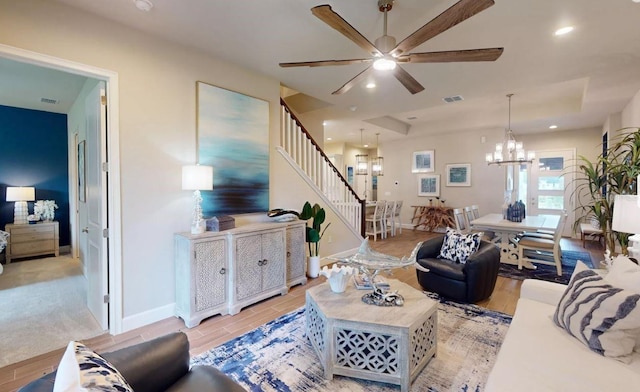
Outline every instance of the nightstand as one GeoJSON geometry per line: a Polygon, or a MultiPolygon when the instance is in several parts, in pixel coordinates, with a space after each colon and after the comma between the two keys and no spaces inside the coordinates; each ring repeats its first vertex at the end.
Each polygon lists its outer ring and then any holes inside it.
{"type": "Polygon", "coordinates": [[[43,255],[52,254],[59,257],[59,225],[57,221],[51,222],[43,222],[35,224],[7,224],[4,230],[10,233],[6,250],[6,259],[7,265],[14,258],[19,258],[43,255]]]}

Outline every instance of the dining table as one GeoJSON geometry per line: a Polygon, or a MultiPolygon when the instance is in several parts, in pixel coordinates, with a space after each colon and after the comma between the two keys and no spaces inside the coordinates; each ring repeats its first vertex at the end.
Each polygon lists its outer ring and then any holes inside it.
{"type": "MultiPolygon", "coordinates": [[[[560,215],[528,215],[519,222],[510,221],[504,218],[502,214],[498,213],[491,213],[470,221],[470,226],[473,231],[483,231],[492,232],[495,234],[491,241],[500,247],[501,252],[500,261],[507,264],[518,265],[518,246],[516,241],[514,241],[518,234],[525,231],[529,232],[543,230],[546,232],[553,233],[559,229],[560,215]]],[[[523,267],[530,269],[536,269],[535,265],[529,262],[524,262],[523,267]]]]}

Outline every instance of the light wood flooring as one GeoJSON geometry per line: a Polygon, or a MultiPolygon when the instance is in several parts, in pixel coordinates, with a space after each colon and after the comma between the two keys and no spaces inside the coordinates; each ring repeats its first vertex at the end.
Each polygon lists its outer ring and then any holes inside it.
{"type": "MultiPolygon", "coordinates": [[[[287,295],[274,297],[245,308],[237,315],[214,316],[205,320],[199,325],[188,330],[181,319],[172,317],[153,324],[127,332],[118,336],[104,335],[84,341],[86,345],[99,352],[110,351],[128,346],[176,331],[183,331],[188,335],[191,355],[195,356],[249,331],[263,324],[304,305],[306,289],[324,282],[324,277],[310,279],[307,284],[293,287],[287,295]]],[[[14,391],[32,380],[52,371],[56,368],[64,349],[60,349],[0,369],[0,392],[14,391]]],[[[520,292],[521,281],[499,277],[491,298],[477,304],[482,307],[513,315],[520,292]]],[[[369,240],[373,250],[400,257],[409,254],[417,242],[422,241],[433,235],[427,232],[404,229],[402,234],[377,241],[369,240]]],[[[416,288],[421,289],[416,279],[415,268],[394,271],[394,278],[402,281],[416,288]]],[[[602,250],[598,243],[589,241],[586,250],[590,252],[594,263],[602,259],[602,250]]],[[[562,239],[562,250],[578,250],[585,251],[580,240],[562,239]]]]}

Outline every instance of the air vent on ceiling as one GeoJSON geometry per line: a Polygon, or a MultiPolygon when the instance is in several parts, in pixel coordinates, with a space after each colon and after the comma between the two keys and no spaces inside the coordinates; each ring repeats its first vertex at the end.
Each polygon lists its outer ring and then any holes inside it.
{"type": "Polygon", "coordinates": [[[451,103],[464,100],[462,96],[456,95],[457,96],[445,97],[444,96],[443,101],[445,101],[447,103],[451,103]]]}
{"type": "Polygon", "coordinates": [[[47,98],[41,98],[41,102],[43,103],[52,104],[58,104],[59,102],[59,100],[47,98]]]}

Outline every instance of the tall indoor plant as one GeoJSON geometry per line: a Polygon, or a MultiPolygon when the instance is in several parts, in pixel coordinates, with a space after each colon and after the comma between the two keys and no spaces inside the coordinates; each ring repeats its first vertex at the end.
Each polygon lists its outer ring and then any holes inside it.
{"type": "Polygon", "coordinates": [[[309,252],[309,256],[308,275],[313,278],[317,277],[319,273],[319,243],[326,230],[330,225],[330,223],[325,226],[324,230],[321,231],[321,225],[325,222],[326,216],[325,210],[316,203],[312,206],[308,200],[304,205],[302,211],[299,216],[300,219],[307,221],[305,239],[308,244],[309,252]],[[309,226],[309,220],[311,220],[311,226],[309,226]]]}
{"type": "Polygon", "coordinates": [[[578,227],[584,217],[593,217],[598,221],[604,237],[606,248],[615,254],[617,242],[621,245],[622,253],[627,254],[628,238],[630,234],[612,231],[612,225],[615,195],[622,194],[637,194],[637,178],[640,173],[640,128],[625,128],[617,132],[620,136],[611,140],[611,144],[599,154],[594,163],[582,156],[579,157],[578,168],[582,176],[576,179],[577,184],[574,196],[576,203],[576,210],[580,212],[574,224],[574,229],[578,227]]]}

